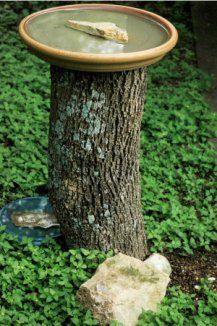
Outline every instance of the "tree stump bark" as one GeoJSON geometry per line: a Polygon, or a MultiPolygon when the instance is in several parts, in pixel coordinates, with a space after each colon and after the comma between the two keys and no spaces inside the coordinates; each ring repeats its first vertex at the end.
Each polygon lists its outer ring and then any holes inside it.
{"type": "Polygon", "coordinates": [[[141,259],[145,259],[146,245],[140,198],[139,152],[140,144],[140,129],[146,83],[146,68],[129,71],[110,73],[92,73],[68,70],[51,65],[51,104],[48,163],[49,173],[49,197],[67,243],[69,247],[95,248],[105,251],[112,249],[116,252],[121,252],[141,259]]]}

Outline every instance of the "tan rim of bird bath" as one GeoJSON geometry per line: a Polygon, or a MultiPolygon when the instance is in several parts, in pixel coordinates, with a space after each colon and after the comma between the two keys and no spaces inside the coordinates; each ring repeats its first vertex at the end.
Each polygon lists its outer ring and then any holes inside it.
{"type": "Polygon", "coordinates": [[[20,35],[25,44],[29,47],[30,51],[51,64],[57,65],[64,68],[76,70],[102,72],[119,71],[135,69],[152,64],[160,60],[177,44],[178,34],[174,26],[169,21],[158,15],[148,11],[130,7],[124,6],[105,4],[80,4],[78,5],[70,5],[51,8],[34,13],[24,18],[20,23],[19,30],[20,35]],[[28,24],[39,16],[61,10],[68,11],[87,10],[91,9],[107,11],[113,11],[137,17],[150,20],[158,24],[168,32],[168,39],[162,44],[156,47],[141,51],[135,51],[127,53],[101,54],[102,53],[88,53],[68,51],[56,48],[43,44],[32,37],[28,31],[28,24]]]}

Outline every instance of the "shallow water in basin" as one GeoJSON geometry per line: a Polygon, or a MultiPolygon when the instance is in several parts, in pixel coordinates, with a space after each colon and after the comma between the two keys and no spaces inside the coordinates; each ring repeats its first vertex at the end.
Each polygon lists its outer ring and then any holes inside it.
{"type": "Polygon", "coordinates": [[[105,10],[87,9],[80,10],[60,10],[48,13],[41,14],[35,17],[28,22],[27,29],[30,36],[39,42],[51,47],[58,49],[76,52],[105,54],[126,53],[147,50],[161,45],[168,40],[168,33],[164,27],[157,23],[140,15],[135,15],[109,11],[105,10]],[[126,44],[121,44],[95,36],[90,35],[80,31],[75,30],[67,26],[67,20],[71,20],[76,20],[94,22],[110,22],[114,23],[119,27],[126,30],[130,41],[126,44]]]}

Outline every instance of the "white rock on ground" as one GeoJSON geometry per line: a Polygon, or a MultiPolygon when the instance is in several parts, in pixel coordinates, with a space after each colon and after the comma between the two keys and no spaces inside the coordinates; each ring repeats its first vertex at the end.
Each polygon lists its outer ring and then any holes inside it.
{"type": "Polygon", "coordinates": [[[113,257],[106,259],[98,268],[93,277],[83,284],[82,284],[77,293],[77,297],[84,307],[91,310],[95,318],[102,324],[107,324],[112,320],[116,320],[123,323],[126,326],[133,326],[137,324],[138,318],[142,311],[142,309],[146,310],[156,311],[158,305],[165,295],[167,286],[170,280],[171,268],[167,259],[163,256],[159,254],[154,254],[144,261],[120,253],[113,257]]]}

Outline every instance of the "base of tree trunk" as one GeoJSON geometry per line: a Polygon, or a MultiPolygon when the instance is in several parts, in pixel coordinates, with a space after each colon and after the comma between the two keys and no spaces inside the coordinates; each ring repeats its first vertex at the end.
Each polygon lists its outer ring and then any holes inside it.
{"type": "Polygon", "coordinates": [[[146,83],[146,68],[129,71],[110,73],[91,73],[68,70],[59,67],[51,66],[51,104],[48,163],[49,173],[49,195],[51,203],[69,247],[78,247],[99,249],[105,251],[111,250],[144,259],[147,251],[141,207],[139,165],[140,129],[146,83]]]}

